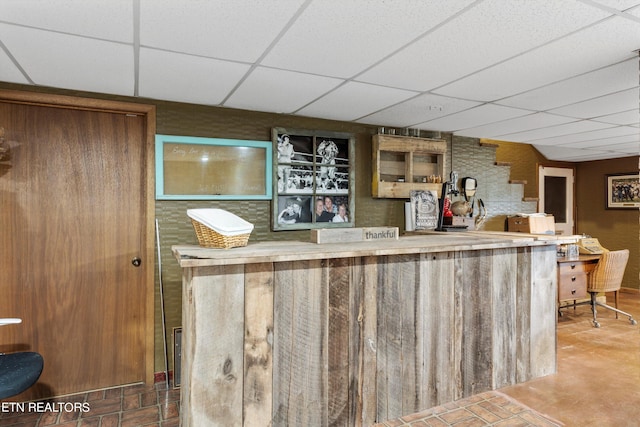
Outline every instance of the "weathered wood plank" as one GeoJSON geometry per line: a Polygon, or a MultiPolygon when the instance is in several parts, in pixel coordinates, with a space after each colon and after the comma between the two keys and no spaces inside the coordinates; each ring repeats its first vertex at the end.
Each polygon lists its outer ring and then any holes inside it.
{"type": "Polygon", "coordinates": [[[310,240],[312,243],[323,244],[331,244],[355,242],[360,242],[363,240],[361,228],[347,228],[331,229],[327,228],[325,229],[312,229],[310,235],[310,240]]]}
{"type": "Polygon", "coordinates": [[[349,331],[348,356],[348,392],[349,398],[348,407],[349,414],[346,426],[361,426],[363,406],[361,390],[362,390],[362,369],[364,338],[364,300],[365,296],[364,289],[364,271],[362,258],[355,258],[350,261],[350,268],[346,273],[349,277],[348,310],[349,331]]]}
{"type": "Polygon", "coordinates": [[[418,404],[417,366],[416,341],[416,321],[417,301],[416,303],[418,280],[418,265],[419,255],[404,255],[399,257],[397,261],[400,267],[400,275],[397,279],[400,285],[400,305],[396,309],[400,314],[400,320],[401,356],[400,360],[402,372],[401,380],[402,384],[401,409],[401,414],[413,413],[419,409],[418,404]]]}
{"type": "Polygon", "coordinates": [[[513,249],[497,249],[493,251],[492,280],[492,306],[495,308],[493,312],[493,351],[492,358],[493,374],[492,389],[500,388],[509,385],[515,384],[516,378],[516,292],[517,270],[517,251],[513,249]]]}
{"type": "Polygon", "coordinates": [[[407,413],[414,412],[417,408],[416,365],[415,315],[416,281],[417,274],[416,269],[417,255],[399,255],[387,257],[381,264],[380,281],[378,285],[378,312],[379,316],[378,351],[378,391],[379,395],[378,418],[383,419],[395,418],[407,413]]]}
{"type": "Polygon", "coordinates": [[[195,344],[194,339],[195,333],[189,331],[194,331],[195,314],[193,307],[193,298],[192,293],[194,268],[190,268],[182,270],[182,325],[183,329],[182,344],[181,380],[180,419],[181,424],[187,426],[191,425],[192,412],[196,409],[192,406],[191,398],[191,379],[192,371],[191,367],[195,344]]]}
{"type": "Polygon", "coordinates": [[[461,269],[460,282],[463,297],[462,302],[463,323],[462,344],[462,380],[464,397],[492,389],[492,314],[491,281],[492,277],[491,250],[482,251],[466,252],[460,253],[456,267],[461,269]]]}
{"type": "Polygon", "coordinates": [[[273,356],[272,352],[273,334],[273,264],[268,263],[248,264],[245,268],[245,306],[244,310],[245,322],[244,347],[244,425],[249,426],[261,425],[271,419],[273,380],[273,356]]]}
{"type": "Polygon", "coordinates": [[[196,268],[191,279],[190,292],[186,296],[192,309],[186,311],[191,315],[186,320],[188,327],[182,336],[188,335],[188,348],[182,350],[189,352],[189,361],[188,372],[183,372],[188,378],[188,425],[229,426],[242,426],[243,382],[243,354],[244,346],[242,333],[244,326],[244,266],[236,266],[196,268]]]}
{"type": "Polygon", "coordinates": [[[416,333],[417,339],[416,346],[417,350],[419,395],[418,409],[425,409],[456,400],[460,394],[458,383],[459,379],[456,374],[460,365],[453,363],[456,359],[456,343],[460,342],[460,331],[455,328],[461,316],[456,306],[454,283],[454,262],[453,253],[444,252],[436,254],[425,254],[421,256],[419,285],[417,305],[416,333]]]}
{"type": "Polygon", "coordinates": [[[531,289],[532,280],[531,275],[531,248],[518,248],[518,253],[516,286],[516,304],[518,308],[516,315],[516,335],[518,338],[516,344],[516,380],[518,383],[532,380],[531,369],[531,289]]]}
{"type": "Polygon", "coordinates": [[[531,376],[535,378],[556,373],[556,363],[557,337],[556,333],[557,311],[557,277],[556,248],[552,246],[532,248],[531,255],[532,278],[531,291],[531,332],[530,336],[531,346],[531,376]]]}
{"type": "Polygon", "coordinates": [[[390,393],[388,385],[390,372],[387,364],[391,363],[388,349],[389,345],[389,329],[393,330],[393,324],[389,318],[389,313],[392,309],[388,301],[391,297],[392,293],[392,286],[388,286],[390,273],[389,274],[388,257],[378,258],[378,267],[377,271],[378,275],[375,281],[377,288],[376,292],[377,332],[376,387],[376,417],[378,421],[383,421],[393,417],[389,412],[389,405],[390,393]]]}
{"type": "Polygon", "coordinates": [[[378,272],[379,266],[377,257],[364,257],[363,262],[363,296],[361,306],[361,316],[362,322],[362,339],[360,344],[361,352],[359,356],[359,371],[358,404],[362,409],[358,411],[359,417],[354,425],[359,426],[369,426],[382,419],[377,419],[377,408],[378,342],[378,314],[377,310],[378,290],[378,272]]]}
{"type": "Polygon", "coordinates": [[[327,378],[326,374],[327,358],[327,289],[322,279],[322,260],[283,262],[275,266],[274,283],[274,355],[273,364],[275,373],[273,384],[273,425],[327,425],[327,378]]]}
{"type": "Polygon", "coordinates": [[[327,265],[323,272],[323,281],[327,281],[328,291],[328,408],[328,424],[332,426],[349,426],[349,393],[350,379],[349,366],[351,345],[350,340],[351,329],[350,320],[350,270],[353,259],[326,260],[327,265]]]}
{"type": "Polygon", "coordinates": [[[575,243],[579,236],[551,236],[547,235],[523,236],[517,233],[501,233],[474,231],[462,233],[444,233],[422,232],[395,240],[386,240],[383,245],[376,241],[357,242],[338,245],[320,245],[308,242],[280,241],[270,241],[250,243],[246,246],[224,251],[192,245],[180,245],[172,246],[172,250],[181,267],[187,268],[200,266],[213,265],[245,264],[259,262],[283,262],[307,259],[327,259],[372,256],[383,256],[403,254],[434,253],[452,251],[470,251],[510,247],[541,246],[556,244],[575,243]]]}

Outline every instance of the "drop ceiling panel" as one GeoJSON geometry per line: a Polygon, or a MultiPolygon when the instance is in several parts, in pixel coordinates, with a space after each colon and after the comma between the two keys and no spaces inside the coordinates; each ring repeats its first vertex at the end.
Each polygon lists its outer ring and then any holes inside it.
{"type": "Polygon", "coordinates": [[[506,107],[490,104],[485,104],[471,109],[419,124],[418,127],[423,128],[429,128],[440,131],[453,132],[462,129],[478,126],[483,124],[496,122],[530,114],[530,111],[519,109],[506,107]]]}
{"type": "Polygon", "coordinates": [[[548,112],[555,114],[579,118],[589,118],[598,117],[606,115],[610,112],[621,112],[633,109],[638,107],[640,97],[638,87],[628,90],[619,92],[582,102],[551,110],[548,112]]]}
{"type": "MultiPolygon", "coordinates": [[[[430,33],[425,37],[358,77],[358,80],[397,87],[424,91],[432,89],[519,54],[603,18],[607,15],[604,11],[576,2],[559,2],[555,0],[545,0],[533,2],[520,1],[486,0],[430,33]]],[[[458,92],[455,97],[470,99],[468,95],[462,95],[458,92]]],[[[444,95],[452,93],[438,92],[444,95]]]]}
{"type": "Polygon", "coordinates": [[[640,141],[629,144],[621,145],[613,147],[615,150],[620,152],[625,153],[630,156],[637,156],[640,151],[640,141]]]}
{"type": "Polygon", "coordinates": [[[624,147],[631,146],[634,144],[638,144],[640,140],[640,135],[624,135],[622,136],[611,137],[605,138],[585,141],[575,142],[564,145],[565,146],[584,148],[593,148],[614,149],[617,147],[624,147]]]}
{"type": "Polygon", "coordinates": [[[595,121],[606,123],[624,125],[634,126],[638,126],[638,122],[640,121],[640,112],[638,108],[634,110],[629,110],[621,113],[602,116],[592,119],[595,121]]]}
{"type": "Polygon", "coordinates": [[[398,89],[394,89],[354,82],[349,82],[333,91],[302,109],[296,113],[301,115],[331,119],[346,120],[353,120],[365,116],[416,95],[417,93],[398,89]]]}
{"type": "Polygon", "coordinates": [[[229,98],[224,105],[228,107],[262,111],[267,110],[279,113],[292,113],[339,85],[343,80],[308,74],[259,67],[254,69],[229,98]]]}
{"type": "Polygon", "coordinates": [[[223,100],[246,73],[250,69],[248,65],[188,55],[142,48],[140,52],[140,83],[139,88],[140,96],[152,98],[209,105],[216,105],[222,102],[223,100]]]}
{"type": "Polygon", "coordinates": [[[133,46],[120,43],[110,42],[58,33],[0,24],[0,38],[34,83],[40,85],[95,92],[126,95],[133,96],[134,80],[133,46]]]}
{"type": "MultiPolygon", "coordinates": [[[[617,136],[610,138],[606,138],[587,141],[572,142],[568,144],[554,145],[557,147],[586,148],[622,151],[627,151],[630,147],[635,149],[637,155],[640,141],[640,136],[636,135],[625,135],[623,136],[617,136]]],[[[540,145],[549,145],[547,144],[537,144],[540,145]]]]}
{"type": "Polygon", "coordinates": [[[4,51],[0,49],[0,81],[22,84],[28,84],[29,82],[21,72],[16,66],[11,59],[4,51]]]}
{"type": "Polygon", "coordinates": [[[638,59],[634,58],[623,62],[588,73],[555,83],[514,96],[499,100],[499,104],[509,106],[539,110],[546,110],[586,100],[633,87],[638,85],[638,59]]]}
{"type": "Polygon", "coordinates": [[[272,1],[249,0],[245,1],[195,1],[187,3],[169,0],[140,0],[140,42],[143,46],[237,61],[254,62],[262,55],[302,4],[304,0],[272,1]]]}
{"type": "Polygon", "coordinates": [[[482,101],[491,101],[511,96],[580,74],[587,70],[593,70],[633,57],[632,51],[638,48],[640,29],[640,23],[619,17],[615,17],[554,42],[445,86],[434,91],[440,95],[459,97],[464,96],[470,99],[482,101]]]}
{"type": "Polygon", "coordinates": [[[544,113],[535,113],[524,116],[489,124],[466,129],[456,132],[456,134],[463,136],[487,138],[494,138],[503,135],[512,134],[540,128],[545,128],[575,121],[575,119],[544,113]]]}
{"type": "Polygon", "coordinates": [[[427,130],[453,130],[459,135],[512,141],[571,146],[574,152],[553,152],[552,160],[577,159],[576,151],[589,150],[589,157],[600,151],[608,157],[615,146],[634,145],[640,132],[638,105],[638,52],[640,45],[640,0],[464,0],[436,1],[410,0],[293,0],[269,2],[262,0],[88,0],[0,0],[0,81],[120,95],[135,96],[280,113],[288,113],[389,127],[417,127],[427,130]]]}
{"type": "Polygon", "coordinates": [[[0,16],[1,21],[25,26],[115,41],[133,43],[133,4],[131,0],[94,0],[90,1],[82,0],[24,0],[20,1],[2,1],[0,16]]]}
{"type": "MultiPolygon", "coordinates": [[[[638,131],[637,129],[629,126],[612,126],[608,124],[594,122],[588,121],[595,126],[591,129],[574,132],[569,134],[559,133],[553,136],[535,139],[533,142],[538,145],[558,145],[582,141],[586,141],[605,138],[632,135],[637,135],[638,131]],[[596,126],[606,126],[603,128],[599,128],[596,126]]],[[[578,124],[583,124],[586,122],[578,122],[578,124]]]]}
{"type": "Polygon", "coordinates": [[[352,77],[403,46],[450,16],[470,4],[473,0],[456,0],[444,2],[424,2],[400,0],[380,1],[374,2],[367,0],[320,0],[311,3],[261,63],[265,65],[306,72],[346,78],[352,77]]]}
{"type": "Polygon", "coordinates": [[[549,159],[560,158],[566,161],[575,161],[575,162],[596,160],[626,157],[626,153],[613,152],[604,150],[578,150],[564,147],[544,146],[540,146],[534,145],[535,148],[542,154],[549,159]]]}
{"type": "Polygon", "coordinates": [[[607,124],[594,122],[585,120],[581,120],[564,124],[538,129],[531,130],[523,132],[501,135],[496,138],[507,141],[520,142],[534,142],[537,144],[546,138],[562,137],[564,136],[573,134],[593,131],[611,127],[611,126],[607,124]]]}
{"type": "Polygon", "coordinates": [[[640,1],[639,3],[638,0],[592,0],[596,3],[599,4],[622,11],[638,5],[640,5],[640,1]]]}
{"type": "Polygon", "coordinates": [[[407,100],[396,105],[387,108],[360,119],[357,121],[364,123],[401,127],[417,127],[417,124],[440,117],[458,112],[479,105],[479,103],[475,102],[444,97],[436,95],[425,94],[407,100]]]}
{"type": "Polygon", "coordinates": [[[631,155],[637,155],[640,151],[640,140],[635,141],[630,143],[611,145],[610,148],[615,151],[619,152],[623,152],[628,154],[631,155]]]}

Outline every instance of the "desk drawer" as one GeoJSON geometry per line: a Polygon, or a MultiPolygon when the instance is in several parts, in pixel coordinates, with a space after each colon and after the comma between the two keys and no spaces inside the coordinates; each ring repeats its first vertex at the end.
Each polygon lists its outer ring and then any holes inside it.
{"type": "Polygon", "coordinates": [[[558,301],[588,298],[587,297],[588,294],[587,289],[587,275],[584,273],[570,274],[560,274],[558,284],[558,301]]]}
{"type": "Polygon", "coordinates": [[[558,268],[558,272],[560,275],[569,274],[579,274],[589,272],[593,269],[593,265],[590,264],[592,263],[588,263],[577,261],[573,262],[565,262],[559,263],[558,268]]]}

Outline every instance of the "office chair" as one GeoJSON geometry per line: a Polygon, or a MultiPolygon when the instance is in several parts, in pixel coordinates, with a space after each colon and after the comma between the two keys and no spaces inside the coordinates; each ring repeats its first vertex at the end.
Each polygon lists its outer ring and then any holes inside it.
{"type": "Polygon", "coordinates": [[[597,319],[597,305],[616,312],[616,319],[620,313],[628,317],[631,324],[636,325],[637,323],[630,314],[618,309],[618,292],[621,286],[622,280],[629,256],[629,249],[615,251],[605,251],[594,269],[588,276],[587,290],[590,294],[591,298],[590,304],[593,312],[593,323],[594,327],[599,328],[600,324],[597,319]],[[606,292],[614,292],[614,298],[615,308],[596,300],[598,293],[603,293],[606,292]]]}
{"type": "MultiPolygon", "coordinates": [[[[0,354],[0,400],[20,394],[37,382],[43,369],[43,358],[39,353],[33,352],[15,352],[17,353],[0,354]]],[[[21,319],[0,319],[0,326],[21,323],[21,319]]]]}

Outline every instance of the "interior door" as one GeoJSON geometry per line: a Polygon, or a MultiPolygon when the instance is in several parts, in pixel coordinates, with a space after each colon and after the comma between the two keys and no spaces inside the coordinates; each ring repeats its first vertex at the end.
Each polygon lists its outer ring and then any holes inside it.
{"type": "Polygon", "coordinates": [[[567,235],[574,234],[574,168],[561,168],[540,166],[538,175],[539,177],[539,199],[538,212],[553,214],[555,221],[556,233],[567,235]]]}
{"type": "Polygon", "coordinates": [[[148,248],[147,167],[146,118],[141,115],[14,103],[0,101],[0,126],[4,127],[12,155],[0,167],[0,317],[21,317],[22,325],[0,327],[0,351],[31,350],[41,352],[46,363],[38,385],[19,398],[27,399],[54,396],[124,384],[148,381],[153,352],[149,350],[153,319],[153,281],[153,272],[153,251],[148,248]],[[141,259],[140,266],[134,266],[133,258],[141,259]]]}

